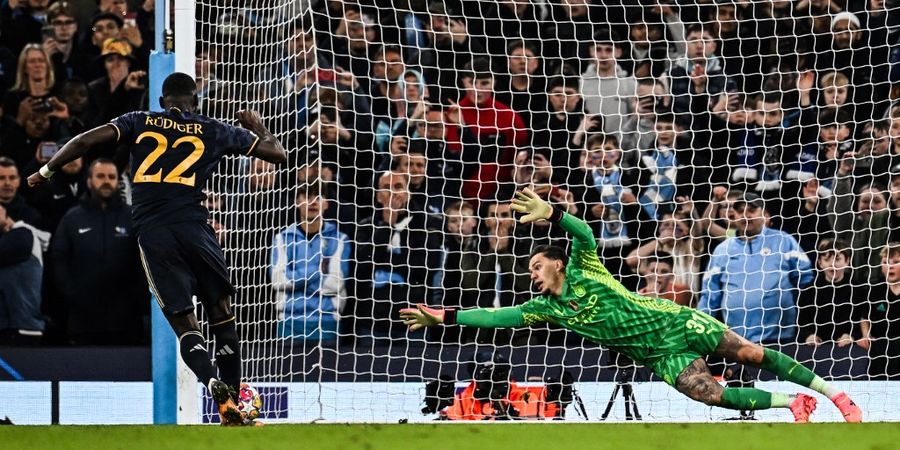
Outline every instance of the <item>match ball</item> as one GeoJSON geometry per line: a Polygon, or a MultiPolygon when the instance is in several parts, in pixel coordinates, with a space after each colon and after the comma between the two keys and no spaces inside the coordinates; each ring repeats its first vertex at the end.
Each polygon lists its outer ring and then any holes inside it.
{"type": "Polygon", "coordinates": [[[263,405],[261,396],[257,390],[246,383],[242,383],[240,389],[238,396],[238,409],[244,414],[247,419],[252,420],[256,419],[260,414],[263,405]]]}

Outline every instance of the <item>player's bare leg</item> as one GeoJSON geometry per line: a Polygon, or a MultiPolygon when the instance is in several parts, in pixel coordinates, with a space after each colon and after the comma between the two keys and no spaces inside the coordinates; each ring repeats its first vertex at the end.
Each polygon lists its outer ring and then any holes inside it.
{"type": "Polygon", "coordinates": [[[706,363],[702,358],[698,358],[682,371],[677,380],[676,389],[694,400],[713,406],[739,410],[759,410],[779,407],[790,408],[794,414],[796,422],[808,422],[809,415],[815,407],[815,399],[801,394],[795,397],[789,396],[785,394],[773,393],[754,388],[726,388],[719,384],[711,374],[706,363]]]}
{"type": "Polygon", "coordinates": [[[239,425],[243,423],[243,417],[236,405],[234,398],[236,394],[229,385],[217,379],[215,366],[213,366],[206,349],[206,342],[201,332],[197,318],[192,310],[181,314],[165,315],[179,339],[180,353],[184,362],[207,387],[210,393],[219,406],[219,410],[223,425],[239,425]]]}
{"type": "MultiPolygon", "coordinates": [[[[731,361],[763,369],[783,379],[814,390],[828,397],[838,408],[847,422],[862,422],[862,411],[846,394],[827,382],[794,359],[780,352],[760,346],[745,339],[731,330],[727,330],[723,335],[716,350],[715,354],[731,361]]],[[[796,417],[801,418],[807,410],[810,414],[815,407],[815,399],[800,393],[790,406],[796,417]]]]}
{"type": "Polygon", "coordinates": [[[696,359],[686,368],[679,375],[676,382],[676,389],[693,400],[698,401],[711,406],[721,406],[723,392],[725,388],[717,382],[710,372],[706,363],[703,359],[696,359]]]}

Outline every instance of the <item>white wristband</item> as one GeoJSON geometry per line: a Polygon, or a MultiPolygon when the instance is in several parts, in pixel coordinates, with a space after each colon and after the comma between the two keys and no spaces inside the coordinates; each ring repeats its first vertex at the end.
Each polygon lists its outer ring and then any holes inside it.
{"type": "Polygon", "coordinates": [[[47,164],[43,165],[39,170],[40,175],[47,179],[51,178],[55,172],[50,170],[47,164]]]}

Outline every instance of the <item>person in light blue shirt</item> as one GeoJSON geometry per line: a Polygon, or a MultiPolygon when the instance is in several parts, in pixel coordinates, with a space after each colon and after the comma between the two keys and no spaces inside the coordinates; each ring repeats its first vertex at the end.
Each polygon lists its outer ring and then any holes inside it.
{"type": "Polygon", "coordinates": [[[296,199],[299,221],[279,233],[274,239],[270,269],[273,286],[278,294],[279,335],[299,340],[316,341],[332,341],[337,339],[339,316],[347,294],[345,280],[349,270],[351,246],[348,236],[339,230],[336,223],[324,220],[322,215],[328,204],[321,196],[318,183],[300,186],[296,199]]]}
{"type": "Polygon", "coordinates": [[[757,194],[747,193],[735,200],[728,215],[731,226],[736,232],[736,236],[727,239],[714,250],[704,277],[698,309],[721,319],[733,330],[754,343],[767,343],[791,341],[795,339],[797,315],[796,301],[800,289],[809,285],[815,277],[810,260],[794,238],[787,233],[767,227],[768,215],[765,210],[763,201],[757,194]]]}

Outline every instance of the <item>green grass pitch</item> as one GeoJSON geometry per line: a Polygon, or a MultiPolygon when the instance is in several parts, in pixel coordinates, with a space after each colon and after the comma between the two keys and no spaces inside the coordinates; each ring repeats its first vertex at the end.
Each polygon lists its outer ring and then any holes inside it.
{"type": "Polygon", "coordinates": [[[209,426],[0,426],[0,448],[37,450],[90,449],[215,449],[220,450],[252,448],[269,450],[294,449],[436,450],[441,449],[523,449],[561,450],[582,449],[738,450],[742,449],[789,450],[887,450],[900,449],[900,423],[850,424],[778,424],[756,423],[673,424],[643,423],[615,424],[596,423],[584,424],[539,423],[468,424],[349,425],[335,424],[271,425],[259,428],[226,428],[209,426]]]}

